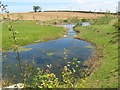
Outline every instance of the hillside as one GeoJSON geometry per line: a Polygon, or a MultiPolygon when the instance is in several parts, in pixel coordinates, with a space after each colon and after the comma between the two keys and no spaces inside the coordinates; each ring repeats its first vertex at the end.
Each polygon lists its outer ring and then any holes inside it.
{"type": "MultiPolygon", "coordinates": [[[[98,17],[105,16],[104,14],[98,14],[90,13],[86,13],[72,12],[40,12],[34,13],[35,12],[31,13],[11,13],[10,15],[11,19],[17,20],[15,19],[26,20],[40,20],[44,21],[58,19],[65,19],[74,17],[78,17],[80,19],[84,19],[82,18],[87,19],[93,19],[98,17]]],[[[4,15],[3,13],[3,17],[6,17],[5,13],[4,15]]]]}

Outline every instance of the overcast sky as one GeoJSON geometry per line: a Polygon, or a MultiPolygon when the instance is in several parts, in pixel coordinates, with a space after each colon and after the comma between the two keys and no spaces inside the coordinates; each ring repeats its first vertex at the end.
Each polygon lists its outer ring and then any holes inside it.
{"type": "Polygon", "coordinates": [[[3,3],[8,5],[7,9],[12,13],[15,12],[29,12],[33,11],[32,8],[35,5],[37,5],[43,8],[42,10],[44,11],[45,10],[74,10],[89,11],[94,11],[96,8],[96,11],[100,11],[100,9],[103,11],[110,10],[112,12],[116,12],[116,9],[118,5],[118,1],[120,0],[1,0],[2,2],[3,3]]]}

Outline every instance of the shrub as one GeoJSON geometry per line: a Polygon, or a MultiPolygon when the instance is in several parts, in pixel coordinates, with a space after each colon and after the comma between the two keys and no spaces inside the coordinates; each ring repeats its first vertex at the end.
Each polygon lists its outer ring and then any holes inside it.
{"type": "Polygon", "coordinates": [[[113,25],[120,30],[120,21],[118,21],[113,25]]]}
{"type": "Polygon", "coordinates": [[[68,22],[67,18],[66,20],[62,21],[66,23],[67,22],[68,22]]]}
{"type": "Polygon", "coordinates": [[[87,19],[81,19],[82,22],[87,22],[87,19]]]}

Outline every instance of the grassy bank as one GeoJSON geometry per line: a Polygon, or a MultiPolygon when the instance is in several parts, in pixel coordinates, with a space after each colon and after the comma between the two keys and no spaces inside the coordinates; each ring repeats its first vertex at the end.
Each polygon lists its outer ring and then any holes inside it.
{"type": "MultiPolygon", "coordinates": [[[[16,35],[17,39],[17,42],[19,46],[28,44],[38,42],[40,42],[52,39],[58,38],[64,35],[66,31],[64,28],[60,27],[51,26],[47,25],[46,26],[42,25],[39,25],[39,21],[12,21],[11,24],[13,26],[14,30],[18,32],[17,37],[16,35]]],[[[13,46],[13,41],[10,39],[8,38],[13,34],[8,30],[7,25],[9,25],[9,23],[7,22],[3,22],[2,27],[3,25],[2,30],[2,39],[3,37],[2,45],[3,49],[10,48],[14,47],[13,46]]]]}
{"type": "MultiPolygon", "coordinates": [[[[118,86],[118,31],[114,26],[115,21],[116,23],[116,18],[99,18],[101,19],[93,20],[93,24],[89,26],[83,26],[77,25],[75,28],[76,31],[80,32],[77,37],[78,38],[86,40],[92,43],[96,46],[97,49],[96,52],[98,55],[103,55],[97,57],[96,60],[91,61],[93,65],[92,69],[94,68],[95,73],[91,73],[91,75],[86,78],[88,78],[87,83],[87,88],[117,88],[118,86]]],[[[93,58],[95,58],[94,56],[93,58]]]]}

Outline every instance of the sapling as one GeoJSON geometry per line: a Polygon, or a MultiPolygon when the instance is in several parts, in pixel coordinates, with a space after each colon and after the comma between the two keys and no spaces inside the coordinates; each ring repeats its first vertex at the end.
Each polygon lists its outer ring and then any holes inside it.
{"type": "Polygon", "coordinates": [[[20,59],[19,51],[17,41],[16,34],[18,34],[18,32],[14,30],[14,26],[13,28],[12,24],[9,11],[6,9],[7,5],[5,5],[1,3],[0,2],[0,7],[2,11],[3,13],[3,11],[7,14],[6,19],[9,23],[7,27],[10,32],[12,32],[12,35],[8,37],[13,40],[14,46],[13,50],[15,51],[17,55],[16,54],[16,58],[18,61],[19,69],[20,71],[21,79],[23,79],[22,74],[23,74],[22,71],[22,67],[20,59]]]}

